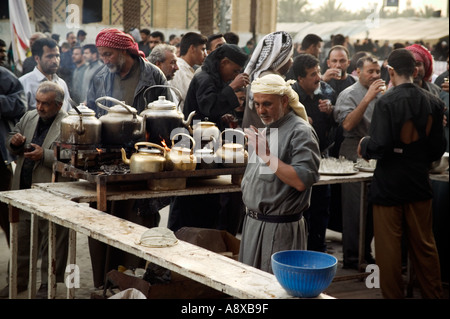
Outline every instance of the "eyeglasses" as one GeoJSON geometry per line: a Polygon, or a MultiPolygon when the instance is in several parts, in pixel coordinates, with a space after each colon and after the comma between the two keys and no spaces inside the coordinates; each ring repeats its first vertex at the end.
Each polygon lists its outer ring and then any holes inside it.
{"type": "Polygon", "coordinates": [[[391,69],[393,70],[395,69],[391,66],[387,64],[386,67],[391,69]]]}

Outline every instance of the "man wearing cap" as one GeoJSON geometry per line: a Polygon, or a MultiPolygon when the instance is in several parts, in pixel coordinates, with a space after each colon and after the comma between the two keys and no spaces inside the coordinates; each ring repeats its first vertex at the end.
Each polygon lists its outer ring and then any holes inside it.
{"type": "MultiPolygon", "coordinates": [[[[222,116],[228,113],[232,113],[240,105],[235,90],[248,85],[248,75],[240,73],[247,59],[247,55],[236,45],[224,44],[212,52],[204,61],[201,72],[195,75],[189,87],[183,110],[185,117],[193,111],[197,112],[194,119],[198,121],[206,120],[214,122],[221,131],[225,129],[226,125],[222,120],[222,116]]],[[[234,195],[221,194],[223,195],[206,195],[177,197],[172,201],[169,216],[169,228],[175,231],[184,226],[227,229],[232,234],[236,234],[240,217],[240,198],[231,199],[234,195]],[[220,216],[234,221],[222,223],[220,216]],[[230,209],[230,205],[237,208],[230,209]],[[235,218],[230,214],[236,214],[235,218]]]]}
{"type": "Polygon", "coordinates": [[[277,251],[288,250],[307,250],[307,231],[303,213],[309,206],[312,186],[319,178],[320,153],[318,138],[315,131],[303,115],[304,109],[300,102],[297,94],[291,87],[292,81],[286,82],[281,76],[273,74],[258,78],[252,82],[251,88],[254,100],[254,106],[266,129],[257,129],[253,127],[245,129],[248,139],[250,156],[241,184],[243,201],[246,207],[246,215],[244,221],[239,256],[239,260],[244,263],[268,272],[272,272],[271,263],[271,255],[277,251]]]}
{"type": "Polygon", "coordinates": [[[443,126],[444,102],[413,84],[413,79],[416,72],[416,61],[412,53],[405,49],[393,50],[388,59],[389,73],[393,88],[378,100],[375,106],[368,136],[362,138],[357,149],[358,155],[366,160],[378,159],[369,194],[370,199],[373,204],[373,213],[376,259],[380,272],[380,284],[384,298],[404,298],[401,257],[402,237],[405,236],[409,254],[423,298],[443,298],[443,293],[440,272],[439,258],[433,233],[432,212],[432,200],[433,196],[429,176],[429,169],[432,162],[441,158],[446,148],[446,142],[443,126]]]}
{"type": "Polygon", "coordinates": [[[206,118],[215,123],[222,131],[225,127],[221,120],[222,116],[228,113],[232,113],[235,108],[239,106],[239,101],[234,91],[239,88],[246,87],[249,83],[248,74],[240,73],[246,62],[248,57],[238,46],[230,44],[224,44],[212,52],[205,60],[202,67],[202,72],[194,76],[187,93],[183,112],[187,117],[192,111],[196,111],[195,119],[202,120],[206,118]]]}
{"type": "MultiPolygon", "coordinates": [[[[96,44],[99,54],[105,65],[101,68],[92,79],[91,87],[88,92],[87,102],[89,107],[96,111],[97,116],[104,115],[106,111],[97,107],[95,100],[100,97],[108,96],[124,102],[133,107],[140,113],[145,109],[146,105],[144,97],[144,91],[149,87],[156,85],[167,85],[167,82],[162,71],[145,59],[145,54],[138,49],[138,45],[131,35],[125,33],[117,29],[108,28],[101,31],[96,38],[96,44]]],[[[148,90],[146,96],[148,103],[157,100],[159,96],[166,96],[168,100],[172,100],[171,94],[164,88],[155,88],[157,89],[148,90]]]]}

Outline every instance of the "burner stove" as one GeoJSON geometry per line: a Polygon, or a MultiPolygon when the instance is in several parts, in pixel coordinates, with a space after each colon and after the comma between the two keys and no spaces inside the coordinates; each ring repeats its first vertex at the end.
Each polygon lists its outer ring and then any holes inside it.
{"type": "MultiPolygon", "coordinates": [[[[68,163],[77,168],[81,168],[87,170],[98,170],[101,166],[116,165],[122,164],[122,160],[121,147],[116,145],[112,146],[96,145],[78,145],[61,143],[57,142],[54,147],[55,157],[57,161],[68,163]]],[[[129,153],[131,152],[130,148],[126,146],[125,150],[129,153]]]]}

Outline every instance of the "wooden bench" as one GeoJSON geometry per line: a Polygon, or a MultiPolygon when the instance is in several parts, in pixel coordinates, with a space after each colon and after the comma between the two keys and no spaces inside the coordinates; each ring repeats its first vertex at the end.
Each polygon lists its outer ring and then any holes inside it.
{"type": "MultiPolygon", "coordinates": [[[[54,223],[70,229],[69,248],[69,264],[76,264],[76,233],[80,233],[130,253],[215,289],[233,297],[247,299],[263,299],[292,298],[281,286],[273,275],[229,258],[183,241],[179,241],[175,246],[164,248],[148,248],[139,244],[140,236],[149,229],[139,225],[119,218],[39,189],[34,188],[27,190],[0,192],[0,201],[7,203],[10,208],[11,236],[10,285],[10,298],[16,298],[17,294],[16,280],[17,276],[17,228],[19,209],[32,213],[33,219],[40,217],[49,221],[49,260],[55,261],[55,240],[53,235],[54,223]]],[[[56,288],[54,270],[50,268],[53,262],[49,262],[49,298],[55,298],[56,288]]],[[[37,245],[32,246],[30,269],[35,271],[37,252],[37,245]]],[[[35,291],[36,281],[36,275],[31,273],[30,280],[30,292],[35,291]]],[[[68,290],[68,298],[74,298],[74,288],[68,290]]],[[[331,297],[321,293],[317,298],[322,299],[331,297]]],[[[36,240],[32,232],[32,244],[36,240]]]]}

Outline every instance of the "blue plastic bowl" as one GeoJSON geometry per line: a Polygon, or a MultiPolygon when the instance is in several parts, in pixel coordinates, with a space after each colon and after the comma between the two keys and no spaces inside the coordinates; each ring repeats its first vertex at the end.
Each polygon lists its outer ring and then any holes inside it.
{"type": "Polygon", "coordinates": [[[296,250],[290,250],[288,251],[282,251],[274,253],[271,257],[272,270],[280,285],[291,295],[296,297],[309,298],[317,297],[320,294],[330,285],[336,273],[337,265],[337,260],[334,256],[324,253],[314,251],[296,250]]]}

